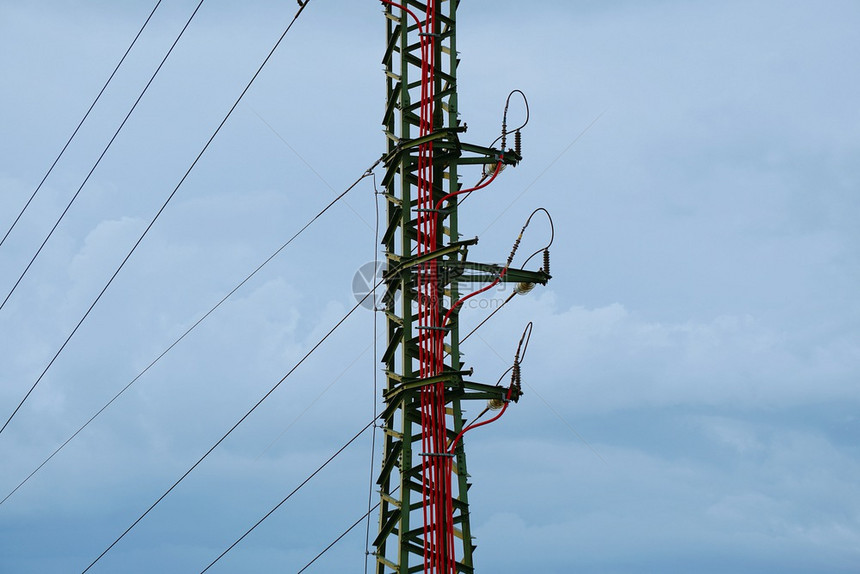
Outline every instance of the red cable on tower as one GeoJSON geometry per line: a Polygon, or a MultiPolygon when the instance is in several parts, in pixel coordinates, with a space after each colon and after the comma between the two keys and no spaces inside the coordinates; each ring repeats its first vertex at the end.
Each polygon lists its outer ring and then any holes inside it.
{"type": "MultiPolygon", "coordinates": [[[[408,557],[421,558],[425,574],[454,574],[471,565],[472,547],[468,519],[465,475],[461,475],[455,488],[451,472],[454,455],[449,439],[461,425],[462,376],[447,373],[462,368],[458,353],[446,353],[446,341],[458,347],[455,311],[466,301],[505,280],[514,252],[494,279],[483,288],[457,299],[457,278],[448,273],[456,261],[451,248],[457,240],[456,197],[489,186],[506,165],[515,165],[519,159],[519,145],[506,159],[503,139],[502,151],[470,145],[467,153],[479,153],[486,172],[477,186],[459,190],[455,168],[463,151],[456,133],[464,131],[457,118],[455,29],[457,0],[425,0],[417,2],[382,0],[387,18],[389,39],[384,59],[389,97],[383,122],[388,140],[386,197],[389,213],[389,230],[383,239],[389,259],[390,293],[402,292],[401,312],[390,309],[389,334],[391,343],[383,359],[387,370],[386,461],[379,479],[383,492],[380,514],[380,534],[376,542],[378,571],[414,571],[421,568],[408,557]],[[410,492],[421,493],[421,527],[409,515],[419,507],[410,501],[410,492]],[[397,467],[402,495],[395,498],[391,475],[397,467]],[[415,257],[418,261],[405,266],[411,273],[398,269],[394,261],[408,261],[415,257]],[[451,284],[451,296],[444,291],[451,284]],[[452,308],[443,310],[446,300],[452,308]],[[444,360],[451,355],[450,367],[444,360]]],[[[489,391],[502,403],[503,390],[489,391]]],[[[474,390],[466,390],[465,398],[476,398],[474,390]]],[[[533,282],[545,282],[540,275],[533,274],[533,282]]],[[[508,132],[503,120],[502,137],[508,132]]],[[[518,269],[519,277],[529,273],[518,269]]],[[[458,462],[465,471],[465,459],[458,462]]]]}

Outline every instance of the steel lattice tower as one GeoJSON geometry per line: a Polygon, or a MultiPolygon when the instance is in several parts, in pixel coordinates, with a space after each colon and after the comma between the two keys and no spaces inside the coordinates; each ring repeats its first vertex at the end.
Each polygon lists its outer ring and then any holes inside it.
{"type": "Polygon", "coordinates": [[[381,494],[379,532],[374,542],[377,574],[426,572],[441,574],[473,572],[473,549],[467,493],[469,486],[463,440],[450,444],[465,426],[460,404],[465,400],[505,401],[507,388],[468,381],[460,358],[458,309],[451,309],[468,284],[480,286],[501,278],[508,282],[546,283],[547,274],[470,263],[466,252],[478,239],[460,240],[456,192],[461,191],[457,166],[468,164],[491,166],[515,165],[520,159],[517,153],[472,145],[459,141],[463,131],[457,113],[456,0],[383,0],[388,40],[383,58],[388,92],[383,122],[387,145],[383,182],[387,223],[382,239],[386,256],[384,309],[387,323],[387,344],[382,357],[386,378],[382,423],[384,438],[382,468],[377,481],[381,494]]]}

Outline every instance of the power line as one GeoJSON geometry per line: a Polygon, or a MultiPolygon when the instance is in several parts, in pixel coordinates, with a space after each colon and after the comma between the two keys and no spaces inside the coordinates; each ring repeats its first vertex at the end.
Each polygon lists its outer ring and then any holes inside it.
{"type": "Polygon", "coordinates": [[[25,204],[3,237],[0,241],[0,248],[2,246],[29,206],[69,146],[114,77],[160,5],[163,0],[158,0],[151,12],[141,27],[96,97],[93,101],[73,132],[25,204]]]}
{"type": "Polygon", "coordinates": [[[200,1],[158,66],[111,138],[57,220],[3,301],[0,305],[0,311],[4,307],[27,273],[55,231],[106,154],[149,88],[192,21],[205,0],[200,1]]]}
{"type": "Polygon", "coordinates": [[[292,491],[261,518],[199,573],[203,574],[207,571],[263,522],[320,472],[362,434],[375,423],[375,417],[363,428],[341,447],[328,459],[304,480],[292,491]]]}
{"type": "Polygon", "coordinates": [[[198,466],[243,422],[291,375],[314,352],[355,312],[370,295],[369,292],[357,302],[319,341],[261,398],[211,447],[142,514],[93,561],[81,574],[85,574],[88,571],[141,521],[198,466]]]}
{"type": "MultiPolygon", "coordinates": [[[[372,434],[368,496],[368,507],[365,540],[365,559],[364,574],[368,574],[368,562],[370,538],[370,517],[373,494],[373,477],[375,469],[376,433],[375,427],[372,434]]],[[[376,286],[372,288],[373,316],[373,408],[374,420],[378,417],[377,404],[378,385],[377,344],[377,330],[378,324],[377,315],[379,311],[376,294],[376,286]]],[[[375,221],[374,244],[374,272],[373,276],[375,281],[379,267],[379,208],[378,201],[379,193],[374,176],[374,201],[375,221]]]]}
{"type": "Polygon", "coordinates": [[[598,122],[608,109],[605,109],[592,120],[539,174],[535,177],[533,181],[522,190],[497,216],[491,223],[483,229],[482,234],[495,224],[524,194],[528,192],[547,171],[554,166],[563,155],[575,144],[598,122]]]}
{"type": "Polygon", "coordinates": [[[35,469],[0,501],[0,506],[4,503],[19,489],[80,433],[170,351],[252,278],[288,246],[312,224],[350,191],[371,172],[381,160],[378,160],[370,167],[354,182],[313,217],[300,229],[249,274],[163,351],[79,428],[35,469]]]}
{"type": "Polygon", "coordinates": [[[324,395],[363,357],[365,353],[373,347],[373,342],[360,351],[360,352],[349,364],[345,366],[343,370],[309,403],[305,407],[300,413],[293,418],[274,440],[272,440],[254,460],[257,461],[283,437],[287,432],[294,425],[321,400],[324,395]]]}
{"type": "Polygon", "coordinates": [[[377,509],[380,505],[380,503],[378,503],[350,526],[340,535],[300,570],[296,574],[301,574],[343,538],[364,520],[369,517],[371,513],[377,509]]]}
{"type": "MultiPolygon", "coordinates": [[[[170,202],[229,118],[294,24],[310,0],[302,4],[284,31],[220,123],[173,190],[164,202],[129,252],[67,338],[4,424],[0,431],[2,433],[63,350],[104,294],[170,202]]],[[[204,0],[200,0],[199,8],[204,0]]]]}

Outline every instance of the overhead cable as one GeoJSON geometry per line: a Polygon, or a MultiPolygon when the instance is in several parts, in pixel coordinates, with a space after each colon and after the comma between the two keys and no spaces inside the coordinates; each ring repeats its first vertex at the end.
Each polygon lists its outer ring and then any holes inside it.
{"type": "Polygon", "coordinates": [[[497,307],[475,327],[465,336],[460,340],[460,345],[464,342],[488,321],[511,300],[519,293],[515,290],[497,307]]]}
{"type": "Polygon", "coordinates": [[[205,0],[200,1],[158,66],[111,138],[55,223],[3,301],[0,305],[0,310],[4,307],[53,234],[106,154],[158,74],[192,21],[205,0]]]}
{"type": "MultiPolygon", "coordinates": [[[[530,117],[530,113],[528,101],[524,93],[518,89],[514,89],[507,96],[503,114],[501,134],[488,146],[491,147],[501,139],[501,147],[503,152],[505,151],[507,136],[511,133],[517,134],[528,124],[530,117]],[[511,97],[517,93],[522,97],[525,109],[525,119],[517,128],[511,129],[507,129],[507,116],[510,104],[511,97]]],[[[518,154],[521,150],[517,150],[518,154]]]]}
{"type": "Polygon", "coordinates": [[[286,28],[231,107],[185,173],[160,208],[124,259],[67,338],[4,424],[0,430],[1,434],[41,380],[104,294],[170,202],[229,118],[261,72],[309,2],[308,0],[298,10],[286,28]]]}
{"type": "Polygon", "coordinates": [[[533,216],[539,212],[543,212],[546,216],[550,226],[550,239],[546,246],[539,249],[526,258],[523,264],[523,269],[533,257],[539,253],[544,252],[544,265],[542,269],[546,274],[550,275],[549,264],[549,249],[554,241],[554,224],[551,216],[548,210],[542,207],[540,207],[535,209],[529,217],[527,223],[530,221],[533,216]]]}
{"type": "MultiPolygon", "coordinates": [[[[532,212],[527,219],[522,231],[527,228],[531,221],[532,217],[539,212],[545,213],[550,225],[550,238],[546,246],[538,250],[526,258],[521,268],[525,268],[529,261],[536,255],[543,252],[543,265],[541,269],[548,277],[550,274],[549,259],[549,249],[554,241],[554,227],[552,218],[548,211],[544,207],[539,207],[532,212]]],[[[461,345],[465,341],[481,327],[518,294],[525,294],[531,291],[534,286],[534,283],[518,283],[508,297],[464,337],[460,341],[461,345]]]]}
{"type": "MultiPolygon", "coordinates": [[[[493,410],[496,406],[489,403],[485,410],[481,413],[468,425],[461,430],[450,443],[447,452],[453,453],[458,443],[467,432],[476,428],[487,425],[499,419],[506,411],[511,400],[516,402],[521,394],[520,362],[524,359],[533,328],[533,322],[528,322],[519,341],[516,352],[513,365],[507,372],[512,372],[511,383],[509,387],[504,400],[499,407],[499,411],[495,416],[488,420],[481,422],[475,422],[489,410],[493,410]]],[[[448,463],[448,470],[451,471],[451,462],[449,458],[448,463]]]]}
{"type": "MultiPolygon", "coordinates": [[[[348,441],[341,447],[328,459],[296,487],[284,498],[278,503],[235,541],[207,566],[199,574],[204,574],[209,569],[230,551],[263,522],[276,511],[321,471],[340,454],[363,433],[374,424],[376,419],[374,418],[348,441]]],[[[363,515],[359,522],[365,517],[363,515]]]]}
{"type": "MultiPolygon", "coordinates": [[[[290,369],[277,383],[273,386],[219,439],[177,480],[154,502],[81,573],[84,574],[88,571],[141,521],[165,498],[231,434],[240,425],[288,378],[359,308],[372,292],[368,292],[297,362],[290,369]]],[[[382,284],[381,279],[376,285],[382,284]]]]}
{"type": "MultiPolygon", "coordinates": [[[[374,490],[375,455],[376,451],[376,427],[372,432],[369,482],[368,491],[368,507],[365,538],[365,557],[364,574],[368,574],[368,563],[370,540],[370,516],[374,490]]],[[[378,375],[379,369],[377,363],[377,334],[378,324],[377,315],[380,311],[377,305],[376,288],[374,286],[372,295],[373,313],[373,394],[372,398],[374,421],[377,417],[378,375]]],[[[374,272],[373,276],[375,281],[379,268],[379,209],[378,200],[380,193],[377,188],[375,175],[373,176],[375,222],[374,243],[374,272]]]]}
{"type": "Polygon", "coordinates": [[[195,329],[226,301],[287,247],[313,223],[341,199],[361,181],[370,174],[375,167],[381,160],[378,160],[370,167],[354,182],[313,217],[308,222],[258,266],[166,348],[127,384],[58,447],[34,470],[0,501],[0,506],[4,503],[19,489],[92,422],[180,342],[195,329]]]}
{"type": "MultiPolygon", "coordinates": [[[[501,152],[503,155],[506,151],[507,134],[515,133],[515,152],[518,156],[522,157],[521,142],[521,130],[528,124],[530,113],[527,99],[524,93],[520,89],[515,89],[510,92],[506,99],[502,116],[501,133],[489,146],[491,148],[501,140],[501,152]],[[522,124],[512,130],[507,129],[507,117],[511,98],[515,93],[519,93],[524,101],[526,116],[522,124]]],[[[494,167],[494,171],[490,171],[491,164],[486,164],[482,174],[479,184],[492,175],[494,177],[504,166],[500,164],[494,167]]],[[[461,199],[459,199],[458,204],[462,205],[475,189],[466,191],[461,199]]]]}
{"type": "Polygon", "coordinates": [[[53,162],[3,237],[0,241],[0,248],[2,246],[29,206],[67,149],[101,97],[141,35],[163,0],[158,0],[150,13],[101,89],[53,162]]]}
{"type": "Polygon", "coordinates": [[[306,570],[336,544],[364,520],[369,517],[371,513],[379,507],[381,503],[377,503],[375,506],[357,520],[342,533],[308,563],[296,573],[300,574],[306,570]]]}

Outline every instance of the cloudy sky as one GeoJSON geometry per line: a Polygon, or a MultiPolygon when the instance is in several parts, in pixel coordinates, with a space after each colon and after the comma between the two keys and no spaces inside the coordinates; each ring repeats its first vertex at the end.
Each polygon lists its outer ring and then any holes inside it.
{"type": "MultiPolygon", "coordinates": [[[[458,36],[460,108],[471,142],[487,144],[498,135],[505,96],[514,88],[526,92],[531,108],[522,164],[467,201],[461,212],[461,231],[482,241],[471,253],[479,261],[503,261],[528,213],[541,205],[552,212],[556,231],[550,284],[512,302],[464,345],[465,359],[480,381],[493,383],[509,365],[525,323],[535,324],[523,371],[525,396],[502,419],[469,435],[467,445],[479,573],[791,573],[856,572],[860,561],[860,224],[860,39],[858,2],[547,1],[468,0],[461,3],[458,36]]],[[[4,497],[102,406],[382,154],[384,23],[378,1],[314,0],[97,306],[0,437],[0,497],[4,497]]],[[[375,253],[373,183],[367,178],[220,307],[0,506],[0,572],[81,572],[285,374],[353,305],[352,277],[375,253]]],[[[190,165],[298,8],[293,2],[207,0],[44,250],[0,312],[0,406],[3,422],[39,376],[190,165]]],[[[373,418],[374,404],[373,312],[360,309],[90,572],[199,572],[373,418]]],[[[155,2],[0,0],[0,228],[5,233],[126,49],[155,2]]],[[[96,160],[198,2],[165,0],[94,111],[0,251],[0,295],[5,297],[96,160]]],[[[366,433],[209,572],[297,571],[367,511],[371,471],[380,463],[366,433]]],[[[365,528],[362,523],[307,571],[364,572],[365,528]]],[[[547,240],[547,224],[536,220],[522,250],[536,250],[547,240]]],[[[488,311],[477,306],[462,314],[464,326],[480,323],[488,311]]],[[[487,308],[508,294],[495,290],[485,299],[487,308]]]]}

